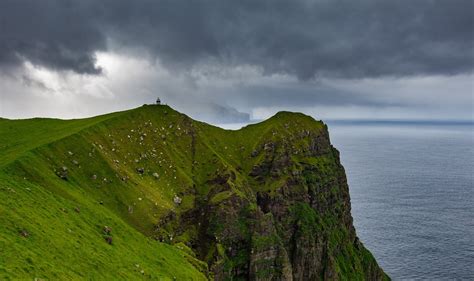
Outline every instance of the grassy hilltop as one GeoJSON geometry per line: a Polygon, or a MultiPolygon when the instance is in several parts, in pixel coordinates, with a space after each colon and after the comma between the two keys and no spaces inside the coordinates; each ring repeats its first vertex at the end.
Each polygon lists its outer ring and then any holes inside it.
{"type": "Polygon", "coordinates": [[[387,278],[372,256],[357,239],[350,214],[350,202],[344,171],[339,162],[338,152],[330,144],[325,124],[302,114],[282,112],[266,121],[235,131],[225,130],[195,121],[167,106],[152,105],[86,119],[70,120],[43,119],[13,120],[0,119],[0,258],[0,279],[84,279],[105,280],[160,279],[164,280],[289,279],[382,279],[387,278]]]}

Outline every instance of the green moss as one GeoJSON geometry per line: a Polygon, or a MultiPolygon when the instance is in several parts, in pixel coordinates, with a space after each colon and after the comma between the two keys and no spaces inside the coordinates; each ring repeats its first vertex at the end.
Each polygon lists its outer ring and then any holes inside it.
{"type": "Polygon", "coordinates": [[[225,250],[223,245],[218,243],[219,244],[216,244],[217,253],[218,253],[220,257],[224,258],[226,257],[225,250]]]}
{"type": "Polygon", "coordinates": [[[232,191],[224,191],[219,193],[218,193],[211,198],[210,203],[213,204],[217,204],[227,199],[233,194],[232,191]]]}
{"type": "Polygon", "coordinates": [[[316,234],[321,231],[323,227],[321,219],[314,209],[306,203],[299,202],[292,206],[290,210],[295,223],[299,230],[303,235],[307,235],[312,236],[316,234]]]}

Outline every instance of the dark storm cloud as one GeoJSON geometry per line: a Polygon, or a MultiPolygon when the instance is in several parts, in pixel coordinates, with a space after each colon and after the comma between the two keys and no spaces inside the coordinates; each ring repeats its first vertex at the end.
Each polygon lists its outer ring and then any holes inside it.
{"type": "Polygon", "coordinates": [[[0,65],[6,68],[14,67],[26,60],[34,64],[58,70],[71,70],[78,73],[98,74],[101,70],[95,66],[94,51],[105,50],[105,35],[100,29],[100,24],[94,20],[98,19],[94,14],[94,7],[81,1],[68,1],[2,0],[0,4],[0,65]]]}
{"type": "Polygon", "coordinates": [[[100,69],[95,66],[94,52],[107,50],[107,41],[117,46],[143,49],[170,68],[187,69],[200,63],[214,63],[226,66],[248,64],[261,67],[266,74],[285,73],[304,79],[320,76],[351,78],[423,75],[453,75],[461,73],[472,72],[474,60],[473,47],[473,0],[434,1],[430,0],[359,1],[347,0],[296,0],[292,1],[272,0],[246,0],[242,1],[222,0],[185,1],[111,0],[2,0],[0,4],[0,67],[15,66],[25,60],[50,68],[93,74],[100,73],[100,69]]]}

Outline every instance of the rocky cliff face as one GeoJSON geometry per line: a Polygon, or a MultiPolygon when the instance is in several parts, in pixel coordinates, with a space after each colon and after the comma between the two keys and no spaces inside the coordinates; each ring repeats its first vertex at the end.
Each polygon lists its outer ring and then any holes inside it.
{"type": "MultiPolygon", "coordinates": [[[[210,187],[207,193],[196,196],[197,205],[170,221],[166,219],[157,226],[158,233],[163,228],[179,237],[187,237],[187,244],[197,253],[198,257],[208,263],[211,275],[216,280],[332,280],[344,279],[375,280],[389,279],[358,239],[352,221],[349,191],[344,169],[339,161],[339,153],[330,143],[327,127],[315,121],[319,126],[298,121],[300,117],[287,113],[281,113],[274,118],[276,125],[264,133],[248,153],[241,147],[240,160],[235,168],[224,165],[209,175],[204,182],[210,187]],[[194,229],[191,235],[189,229],[194,229]]],[[[195,186],[190,192],[197,194],[199,189],[195,186]]]]}
{"type": "MultiPolygon", "coordinates": [[[[33,128],[28,120],[11,132],[37,136],[19,142],[12,136],[10,145],[0,147],[4,151],[2,172],[12,187],[29,184],[26,194],[8,202],[24,211],[23,221],[7,220],[12,226],[9,235],[16,241],[18,229],[15,225],[22,225],[22,229],[43,229],[43,231],[29,231],[36,240],[25,239],[15,243],[22,249],[33,249],[18,259],[18,264],[32,255],[44,255],[44,249],[50,249],[48,242],[52,237],[63,244],[52,253],[43,271],[46,276],[63,276],[61,260],[68,256],[70,272],[92,271],[91,279],[102,279],[105,269],[91,268],[89,263],[100,263],[105,257],[109,275],[120,267],[122,276],[135,276],[137,267],[124,259],[117,259],[121,254],[139,261],[140,268],[139,273],[152,279],[160,276],[177,277],[164,269],[181,265],[182,279],[208,278],[218,280],[374,280],[388,279],[373,257],[358,239],[352,221],[349,192],[344,170],[340,163],[338,151],[331,145],[327,128],[323,123],[302,114],[282,112],[263,122],[235,131],[227,131],[196,121],[165,106],[155,105],[85,120],[69,121],[36,120],[33,128]],[[28,197],[34,202],[49,202],[48,206],[62,204],[57,208],[34,209],[32,204],[15,203],[28,197]],[[104,242],[103,231],[104,225],[113,230],[113,237],[104,242]],[[68,205],[71,210],[82,210],[74,217],[62,216],[68,205]],[[129,248],[131,241],[142,250],[134,257],[129,248]],[[41,221],[28,221],[29,215],[41,214],[41,221]],[[46,195],[30,196],[30,186],[46,195]],[[89,257],[71,262],[79,252],[89,257]],[[101,258],[88,254],[102,248],[101,258]],[[145,236],[157,241],[153,247],[148,245],[145,236]],[[77,246],[83,238],[88,236],[88,243],[77,246]],[[71,226],[80,223],[84,226],[71,231],[71,226]],[[171,250],[167,253],[156,251],[156,247],[171,250]],[[46,126],[52,126],[49,135],[44,134],[46,126]],[[59,230],[50,229],[50,225],[60,225],[59,230]],[[54,211],[62,209],[60,218],[54,211]]],[[[22,276],[29,276],[30,269],[25,269],[22,276]]],[[[8,272],[17,272],[19,268],[11,268],[8,272]]],[[[16,252],[9,257],[15,260],[16,252]]]]}

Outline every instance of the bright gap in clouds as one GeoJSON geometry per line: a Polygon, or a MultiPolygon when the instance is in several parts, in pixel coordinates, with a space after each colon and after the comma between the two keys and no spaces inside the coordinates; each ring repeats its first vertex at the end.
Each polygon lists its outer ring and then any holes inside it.
{"type": "Polygon", "coordinates": [[[0,91],[1,95],[0,116],[10,118],[50,117],[67,118],[82,118],[137,107],[145,103],[152,103],[159,96],[164,102],[194,118],[233,129],[241,125],[267,118],[281,110],[298,111],[311,115],[318,119],[398,119],[473,120],[473,74],[450,76],[433,76],[402,78],[342,79],[321,78],[317,80],[301,81],[294,77],[281,74],[265,75],[260,68],[249,65],[226,66],[214,64],[198,65],[187,71],[178,73],[164,67],[157,61],[111,52],[98,52],[96,66],[103,69],[103,75],[83,75],[68,71],[59,72],[32,65],[27,61],[22,68],[11,75],[0,75],[0,91]]]}

